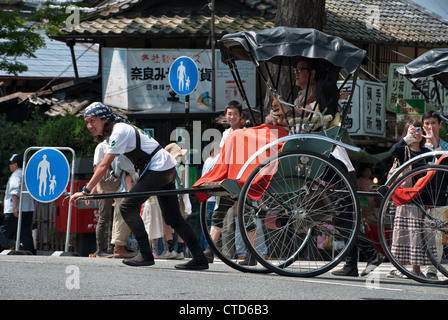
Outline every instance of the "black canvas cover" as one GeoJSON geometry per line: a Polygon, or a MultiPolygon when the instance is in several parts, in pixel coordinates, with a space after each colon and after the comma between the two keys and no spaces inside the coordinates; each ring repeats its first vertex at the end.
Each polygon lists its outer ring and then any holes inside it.
{"type": "Polygon", "coordinates": [[[438,48],[436,49],[432,49],[423,54],[406,65],[397,68],[397,72],[402,75],[413,81],[415,81],[421,78],[432,77],[436,78],[437,80],[441,82],[443,86],[447,87],[448,83],[448,48],[438,48]]]}
{"type": "MultiPolygon", "coordinates": [[[[277,27],[257,32],[249,31],[244,31],[223,36],[218,42],[218,46],[221,51],[223,63],[227,64],[229,57],[235,60],[246,60],[255,62],[260,61],[267,61],[280,64],[285,57],[294,58],[304,57],[309,58],[323,59],[328,61],[334,65],[345,69],[350,73],[354,72],[362,62],[366,55],[365,51],[338,37],[329,35],[315,29],[307,28],[277,27]]],[[[295,65],[297,60],[291,59],[291,64],[295,65]]]]}

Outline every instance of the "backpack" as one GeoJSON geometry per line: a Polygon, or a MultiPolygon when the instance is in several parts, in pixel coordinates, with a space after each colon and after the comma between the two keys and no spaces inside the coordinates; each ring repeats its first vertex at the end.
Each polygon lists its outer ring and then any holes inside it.
{"type": "Polygon", "coordinates": [[[100,189],[105,193],[112,193],[117,191],[121,181],[120,177],[116,177],[112,167],[110,167],[100,181],[99,184],[100,189]]]}

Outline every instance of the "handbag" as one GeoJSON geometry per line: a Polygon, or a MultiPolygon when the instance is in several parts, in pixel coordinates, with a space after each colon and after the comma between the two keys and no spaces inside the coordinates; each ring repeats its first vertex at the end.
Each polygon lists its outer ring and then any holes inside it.
{"type": "MultiPolygon", "coordinates": [[[[185,193],[186,194],[179,195],[179,203],[180,211],[182,216],[185,217],[189,216],[192,212],[192,206],[190,200],[189,195],[185,193]]],[[[181,180],[177,174],[176,172],[176,176],[175,178],[179,189],[184,189],[184,187],[181,180]]]]}
{"type": "MultiPolygon", "coordinates": [[[[399,162],[398,158],[395,158],[393,164],[388,173],[387,177],[388,181],[390,177],[401,165],[400,160],[399,162]]],[[[403,163],[410,159],[411,157],[410,150],[409,146],[405,146],[405,150],[404,159],[403,163]]],[[[411,168],[409,165],[408,167],[404,169],[404,171],[395,179],[398,179],[411,170],[411,168]]],[[[405,184],[408,184],[412,181],[408,180],[405,184]]],[[[403,187],[408,187],[405,185],[403,185],[403,187]]]]}

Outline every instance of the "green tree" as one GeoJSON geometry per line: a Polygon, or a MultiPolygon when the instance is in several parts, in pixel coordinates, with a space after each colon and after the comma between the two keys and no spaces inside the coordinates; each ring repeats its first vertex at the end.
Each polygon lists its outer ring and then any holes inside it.
{"type": "Polygon", "coordinates": [[[33,53],[38,49],[45,46],[45,42],[41,35],[35,33],[36,29],[34,24],[28,24],[26,19],[20,17],[20,11],[18,10],[11,11],[1,10],[0,13],[0,39],[4,40],[0,43],[0,69],[9,72],[7,73],[16,75],[27,70],[27,66],[15,60],[19,57],[24,56],[29,58],[33,58],[35,57],[33,53]]]}
{"type": "Polygon", "coordinates": [[[53,118],[46,120],[39,130],[35,141],[41,146],[64,147],[69,147],[73,149],[77,156],[88,155],[93,155],[96,144],[93,140],[93,137],[87,129],[83,118],[79,118],[73,115],[68,114],[62,117],[53,118]]]}
{"type": "Polygon", "coordinates": [[[27,66],[17,61],[17,57],[35,58],[34,52],[38,49],[45,47],[45,42],[41,32],[45,32],[49,36],[61,33],[60,28],[69,15],[66,9],[68,5],[85,6],[80,2],[68,2],[56,5],[52,3],[56,1],[49,1],[44,5],[40,6],[38,10],[34,10],[29,17],[24,17],[19,9],[13,10],[0,10],[0,46],[0,70],[6,71],[9,74],[17,75],[28,70],[27,66]]]}
{"type": "Polygon", "coordinates": [[[1,166],[0,173],[0,188],[4,187],[10,174],[8,165],[8,161],[12,155],[16,153],[23,155],[25,151],[28,147],[36,145],[36,133],[44,122],[43,118],[39,116],[37,109],[33,114],[31,120],[20,123],[11,122],[6,120],[6,115],[0,113],[0,162],[1,166]]]}
{"type": "MultiPolygon", "coordinates": [[[[42,118],[39,113],[37,108],[32,115],[31,119],[22,123],[16,123],[7,121],[5,115],[0,114],[0,178],[0,188],[4,188],[10,173],[8,165],[9,158],[15,153],[23,155],[28,148],[33,146],[40,147],[71,147],[75,152],[77,157],[85,155],[93,155],[96,144],[93,140],[92,135],[88,131],[82,118],[78,118],[72,115],[67,115],[60,117],[49,119],[42,118]]],[[[68,152],[64,154],[71,162],[72,154],[68,152]]],[[[27,156],[28,161],[34,152],[30,152],[27,156]]]]}

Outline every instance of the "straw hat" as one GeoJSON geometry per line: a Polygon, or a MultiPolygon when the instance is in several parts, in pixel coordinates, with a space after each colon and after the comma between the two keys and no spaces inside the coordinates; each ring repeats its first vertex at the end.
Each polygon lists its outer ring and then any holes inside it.
{"type": "Polygon", "coordinates": [[[185,155],[187,153],[187,149],[182,149],[175,143],[171,143],[165,147],[165,150],[169,152],[172,156],[176,158],[176,157],[185,155]]]}

